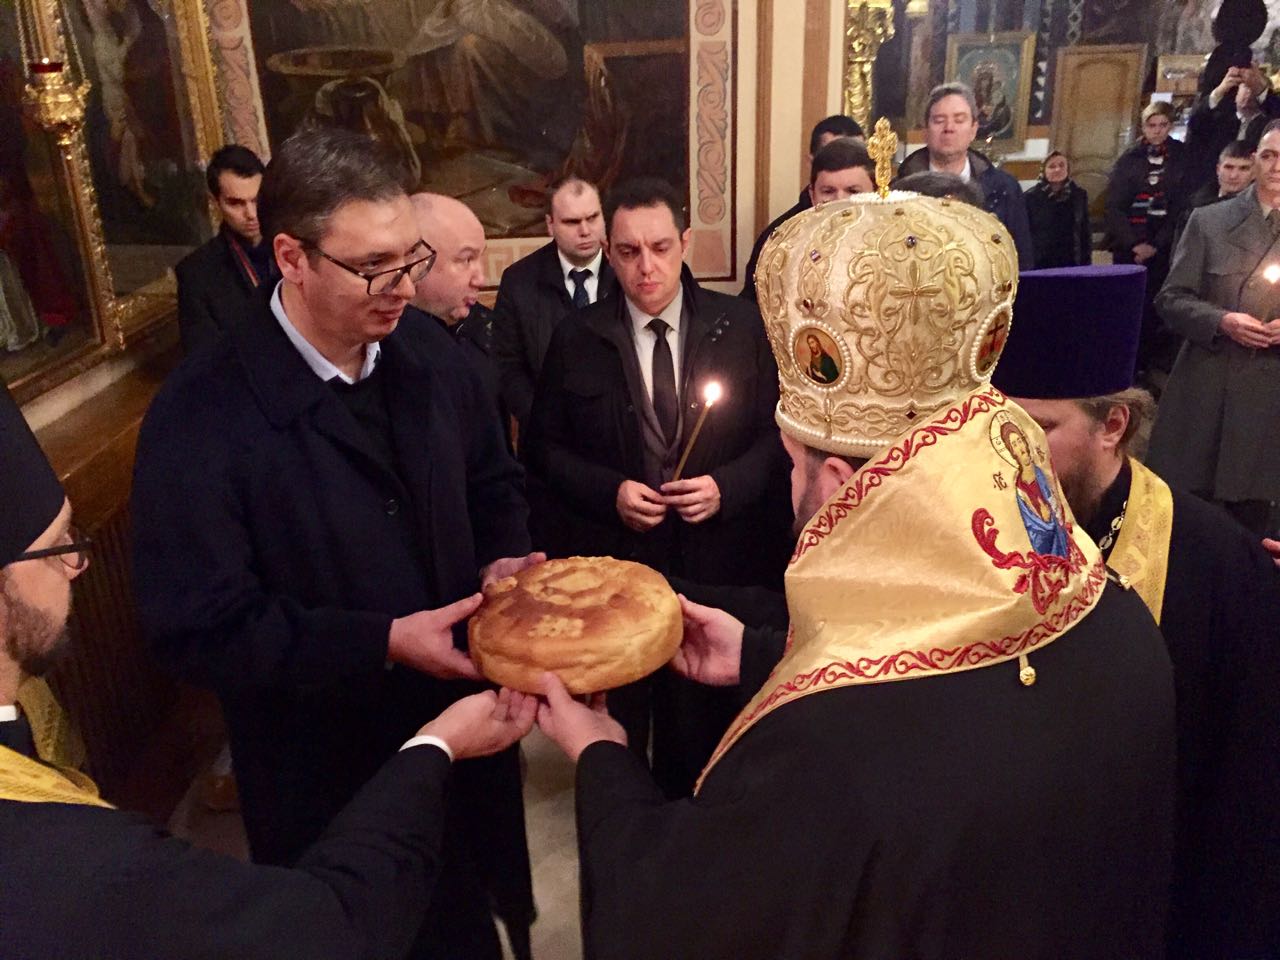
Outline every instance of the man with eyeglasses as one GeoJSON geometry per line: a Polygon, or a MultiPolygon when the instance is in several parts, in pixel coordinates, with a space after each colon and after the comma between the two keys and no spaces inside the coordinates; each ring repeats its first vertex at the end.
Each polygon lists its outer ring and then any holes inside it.
{"type": "MultiPolygon", "coordinates": [[[[275,152],[260,193],[261,218],[282,278],[258,322],[242,324],[217,347],[179,368],[156,397],[140,432],[133,502],[140,618],[160,657],[186,680],[215,689],[224,709],[250,849],[256,862],[290,865],[415,728],[419,717],[478,689],[479,676],[465,652],[463,621],[478,606],[481,581],[510,574],[531,561],[520,470],[507,453],[501,424],[479,376],[445,329],[406,307],[433,263],[400,175],[367,137],[318,127],[298,132],[275,152]]],[[[492,758],[456,764],[447,816],[443,872],[415,956],[480,958],[501,956],[491,906],[520,945],[534,914],[515,749],[492,758]]]]}
{"type": "Polygon", "coordinates": [[[58,706],[41,678],[66,645],[71,581],[87,567],[89,542],[71,527],[71,505],[16,405],[0,382],[0,461],[4,466],[0,540],[0,925],[3,956],[31,960],[100,957],[235,958],[342,958],[402,956],[420,927],[430,889],[438,876],[446,785],[452,761],[502,749],[529,730],[535,699],[511,692],[477,694],[455,703],[403,745],[291,870],[249,864],[197,849],[163,834],[142,818],[111,808],[88,777],[78,771],[58,706]]]}

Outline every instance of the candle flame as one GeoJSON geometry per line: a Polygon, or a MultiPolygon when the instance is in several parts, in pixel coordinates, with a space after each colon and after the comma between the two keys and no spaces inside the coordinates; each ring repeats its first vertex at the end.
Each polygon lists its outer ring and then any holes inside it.
{"type": "Polygon", "coordinates": [[[1264,278],[1270,283],[1274,284],[1280,280],[1280,264],[1274,263],[1266,268],[1263,273],[1264,278]]]}
{"type": "MultiPolygon", "coordinates": [[[[720,384],[714,381],[710,381],[704,388],[704,401],[707,406],[710,406],[721,399],[722,391],[720,384]]],[[[1278,277],[1280,277],[1280,266],[1277,266],[1278,277]]]]}

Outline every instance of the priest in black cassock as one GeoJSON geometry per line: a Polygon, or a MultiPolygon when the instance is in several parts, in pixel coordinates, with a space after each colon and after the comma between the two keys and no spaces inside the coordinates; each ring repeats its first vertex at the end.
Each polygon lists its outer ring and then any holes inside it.
{"type": "Polygon", "coordinates": [[[785,582],[792,624],[786,650],[756,651],[715,612],[686,605],[686,638],[676,667],[710,682],[739,684],[749,701],[715,752],[692,799],[666,803],[608,715],[572,701],[551,675],[538,723],[576,762],[584,944],[592,958],[835,958],[1161,958],[1172,844],[1174,749],[1172,676],[1163,642],[1139,596],[1108,576],[1098,549],[1075,523],[1053,473],[1043,434],[1030,418],[987,383],[1007,333],[1017,277],[1013,241],[994,217],[961,203],[897,194],[886,199],[862,195],[797,216],[774,235],[760,260],[759,299],[781,378],[778,424],[793,462],[792,499],[803,528],[785,582]],[[806,349],[813,335],[838,363],[834,382],[819,382],[807,374],[806,349]]]}
{"type": "Polygon", "coordinates": [[[1168,485],[1129,452],[1151,410],[1150,396],[1132,386],[1142,315],[1145,270],[1134,265],[1030,271],[1021,276],[1011,337],[993,382],[1027,410],[1045,431],[1054,465],[1074,514],[1100,547],[1110,567],[1128,579],[1160,625],[1174,668],[1178,746],[1177,838],[1170,919],[1169,958],[1204,960],[1280,956],[1280,576],[1254,536],[1219,507],[1168,485]]]}
{"type": "Polygon", "coordinates": [[[65,646],[71,581],[87,567],[90,544],[71,527],[71,507],[8,390],[0,383],[0,463],[4,464],[0,519],[0,954],[11,960],[84,960],[92,958],[265,958],[330,958],[403,957],[416,935],[440,869],[445,787],[452,761],[505,749],[532,726],[534,700],[519,694],[487,692],[460,700],[418,731],[346,807],[320,839],[302,854],[295,869],[251,865],[189,846],[103,801],[92,781],[74,767],[76,738],[41,675],[65,646]]]}

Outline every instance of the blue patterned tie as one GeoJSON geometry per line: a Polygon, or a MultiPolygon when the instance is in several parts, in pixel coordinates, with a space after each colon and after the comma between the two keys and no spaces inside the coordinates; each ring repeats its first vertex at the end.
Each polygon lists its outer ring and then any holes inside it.
{"type": "Polygon", "coordinates": [[[569,271],[569,277],[574,285],[572,300],[574,308],[581,308],[590,305],[590,299],[585,284],[586,279],[592,275],[591,269],[574,269],[569,271]]]}

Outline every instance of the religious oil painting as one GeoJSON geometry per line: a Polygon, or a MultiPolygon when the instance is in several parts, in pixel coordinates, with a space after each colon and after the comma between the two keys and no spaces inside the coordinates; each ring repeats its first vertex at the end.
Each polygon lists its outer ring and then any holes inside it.
{"type": "Polygon", "coordinates": [[[211,235],[212,225],[184,75],[178,51],[176,18],[172,4],[159,0],[65,0],[72,56],[91,85],[85,118],[85,137],[115,295],[140,292],[173,293],[166,280],[167,269],[211,235]]]}
{"type": "Polygon", "coordinates": [[[1021,427],[1002,411],[992,418],[990,429],[991,442],[999,456],[1013,468],[1012,483],[1008,484],[1016,499],[1019,512],[1034,553],[1067,557],[1067,537],[1064,519],[1058,498],[1046,472],[1046,459],[1042,449],[1033,445],[1021,427]]]}
{"type": "Polygon", "coordinates": [[[831,336],[819,327],[801,327],[797,332],[793,342],[793,354],[800,370],[810,379],[819,385],[826,386],[834,384],[840,379],[842,371],[841,354],[837,345],[831,336]]]}
{"type": "Polygon", "coordinates": [[[24,78],[15,10],[12,4],[0,4],[0,380],[11,384],[82,349],[94,336],[75,239],[75,214],[66,198],[56,187],[57,152],[47,135],[24,115],[22,105],[24,78]]]}
{"type": "Polygon", "coordinates": [[[479,215],[489,239],[485,270],[493,283],[506,265],[545,243],[548,185],[565,174],[579,175],[606,191],[630,177],[653,174],[671,182],[687,199],[693,235],[689,263],[705,279],[733,276],[733,114],[738,13],[732,0],[321,0],[207,0],[215,60],[227,86],[222,105],[228,127],[238,141],[266,153],[303,124],[335,124],[371,132],[398,157],[416,188],[458,197],[479,215]]]}
{"type": "Polygon", "coordinates": [[[955,34],[948,38],[946,77],[966,83],[973,90],[977,107],[978,130],[974,144],[980,148],[998,155],[1019,152],[1025,145],[1030,99],[1035,37],[1034,32],[1007,32],[990,34],[955,34]]]}

